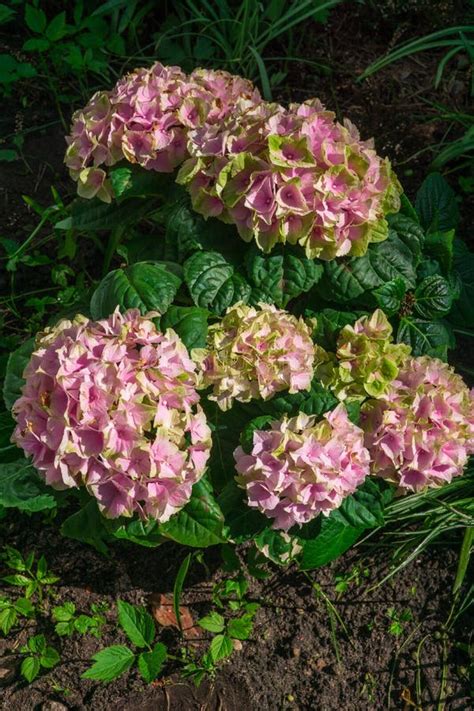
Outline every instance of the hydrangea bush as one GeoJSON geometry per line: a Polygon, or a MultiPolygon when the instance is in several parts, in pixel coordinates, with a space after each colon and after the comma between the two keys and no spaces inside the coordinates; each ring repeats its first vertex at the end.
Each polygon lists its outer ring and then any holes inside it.
{"type": "Polygon", "coordinates": [[[157,64],[124,77],[111,90],[98,92],[74,118],[65,159],[79,195],[56,228],[76,240],[91,233],[105,243],[104,275],[72,320],[59,320],[10,356],[3,395],[16,423],[12,437],[20,449],[0,470],[0,505],[32,512],[63,505],[76,508],[62,523],[62,532],[103,549],[117,538],[152,547],[170,539],[193,548],[251,540],[275,562],[297,561],[304,570],[321,565],[343,553],[367,528],[384,525],[384,513],[393,498],[441,486],[462,475],[474,447],[473,394],[446,361],[455,345],[453,327],[472,307],[462,270],[455,270],[455,251],[465,249],[455,233],[458,217],[455,195],[440,175],[429,175],[411,205],[389,164],[347,119],[340,125],[317,99],[285,107],[263,101],[249,81],[219,71],[197,70],[186,76],[179,68],[157,64]]]}

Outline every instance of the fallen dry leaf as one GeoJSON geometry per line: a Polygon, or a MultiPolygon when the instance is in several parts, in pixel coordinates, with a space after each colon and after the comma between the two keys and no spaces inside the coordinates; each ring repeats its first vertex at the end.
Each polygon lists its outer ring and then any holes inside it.
{"type": "MultiPolygon", "coordinates": [[[[153,593],[150,597],[149,601],[151,606],[153,616],[157,623],[162,626],[179,628],[178,622],[173,607],[173,600],[171,595],[157,593],[153,593]]],[[[196,639],[202,635],[200,628],[194,625],[194,621],[188,606],[180,606],[180,615],[183,634],[186,639],[196,639]]]]}

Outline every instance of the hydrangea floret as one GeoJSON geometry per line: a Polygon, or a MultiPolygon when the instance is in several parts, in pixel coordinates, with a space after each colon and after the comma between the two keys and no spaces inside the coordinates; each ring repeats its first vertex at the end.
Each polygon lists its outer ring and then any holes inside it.
{"type": "Polygon", "coordinates": [[[296,525],[305,524],[321,513],[327,515],[342,504],[343,500],[361,485],[369,473],[369,453],[364,444],[364,432],[349,420],[344,404],[340,404],[319,422],[312,416],[301,413],[296,417],[273,422],[271,430],[256,430],[253,435],[253,447],[248,455],[240,446],[234,453],[237,473],[237,483],[246,490],[249,506],[256,508],[273,520],[273,528],[287,531],[296,525]]]}
{"type": "Polygon", "coordinates": [[[204,473],[211,446],[211,433],[199,403],[197,369],[180,338],[171,329],[162,334],[151,319],[153,314],[142,317],[138,310],[130,310],[122,315],[117,311],[107,319],[95,322],[79,315],[72,321],[63,320],[55,327],[41,334],[24,374],[26,382],[13,410],[17,425],[12,438],[25,452],[48,484],[58,489],[85,487],[107,517],[131,516],[137,512],[141,518],[153,518],[163,523],[189,501],[192,487],[204,473]]]}
{"type": "Polygon", "coordinates": [[[246,403],[252,399],[268,399],[280,391],[287,390],[291,393],[309,389],[313,375],[314,347],[311,337],[312,327],[302,319],[294,316],[269,304],[261,303],[258,308],[239,303],[228,309],[222,320],[209,328],[207,349],[193,349],[192,356],[200,365],[204,386],[212,386],[213,390],[209,398],[216,401],[222,410],[230,409],[234,400],[246,403]]]}
{"type": "Polygon", "coordinates": [[[222,71],[197,69],[188,76],[178,67],[164,66],[159,61],[148,69],[140,68],[122,78],[111,91],[98,91],[85,107],[73,115],[71,133],[67,138],[68,146],[65,161],[71,175],[78,182],[78,195],[87,198],[97,197],[109,203],[114,195],[105,169],[123,159],[149,170],[170,173],[187,157],[187,134],[189,130],[218,123],[230,114],[260,101],[260,95],[250,82],[222,71]]]}
{"type": "Polygon", "coordinates": [[[405,363],[411,352],[409,345],[393,343],[393,329],[384,313],[379,308],[373,314],[361,317],[354,324],[343,327],[338,337],[336,355],[327,355],[328,360],[316,370],[324,384],[332,389],[340,401],[363,400],[369,397],[376,398],[383,397],[398,373],[401,366],[405,363]]]}
{"type": "Polygon", "coordinates": [[[304,247],[308,258],[332,259],[344,255],[362,256],[370,243],[384,240],[389,233],[385,215],[399,210],[401,187],[392,171],[388,159],[381,159],[374,149],[373,141],[362,141],[355,126],[346,119],[342,125],[334,120],[336,116],[315,99],[286,109],[279,105],[262,102],[237,115],[231,114],[220,123],[191,130],[188,135],[188,149],[191,157],[182,165],[177,181],[188,186],[195,210],[207,217],[211,215],[236,225],[242,239],[249,241],[253,238],[263,251],[268,252],[278,243],[298,243],[304,247]]]}
{"type": "Polygon", "coordinates": [[[423,356],[408,359],[383,399],[369,401],[363,407],[361,425],[366,432],[366,445],[371,453],[372,473],[395,483],[404,491],[420,491],[428,487],[437,487],[450,482],[453,477],[461,475],[469,455],[474,453],[474,397],[460,376],[447,364],[435,358],[423,356]]]}

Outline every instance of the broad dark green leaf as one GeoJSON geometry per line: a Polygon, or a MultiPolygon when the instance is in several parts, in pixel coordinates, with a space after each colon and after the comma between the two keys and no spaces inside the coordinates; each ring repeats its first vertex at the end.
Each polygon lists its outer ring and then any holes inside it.
{"type": "Polygon", "coordinates": [[[239,301],[247,301],[251,291],[250,287],[240,274],[235,273],[233,265],[228,262],[219,252],[195,252],[184,262],[184,278],[194,303],[199,307],[206,308],[219,315],[231,305],[239,301]]]}
{"type": "Polygon", "coordinates": [[[9,412],[5,411],[0,413],[0,463],[5,464],[17,460],[20,454],[16,445],[10,441],[15,426],[15,422],[9,412]]]}
{"type": "Polygon", "coordinates": [[[240,434],[248,424],[255,416],[256,412],[250,412],[244,408],[242,403],[236,401],[228,411],[222,412],[215,403],[204,398],[202,402],[208,421],[211,425],[213,433],[213,444],[208,467],[209,477],[215,490],[220,491],[235,475],[235,465],[233,452],[239,445],[240,434]]]}
{"type": "Polygon", "coordinates": [[[254,416],[259,412],[266,415],[272,415],[276,420],[284,415],[295,416],[301,411],[309,415],[315,415],[319,416],[332,409],[337,405],[337,401],[332,392],[324,388],[316,377],[312,382],[311,387],[309,391],[303,391],[293,394],[286,392],[280,394],[266,401],[255,401],[248,405],[243,403],[243,409],[250,413],[254,416]]]}
{"type": "Polygon", "coordinates": [[[415,291],[415,300],[414,311],[420,318],[428,320],[440,317],[448,313],[451,308],[453,299],[451,289],[448,281],[441,276],[434,275],[423,279],[415,291]]]}
{"type": "Polygon", "coordinates": [[[460,327],[469,328],[474,328],[474,253],[470,251],[464,242],[457,238],[454,242],[454,267],[461,282],[461,286],[460,295],[451,312],[449,318],[452,323],[460,327]]]}
{"type": "Polygon", "coordinates": [[[110,541],[110,537],[95,500],[93,498],[77,512],[68,517],[63,523],[60,530],[62,535],[88,544],[92,546],[101,553],[107,554],[108,550],[106,543],[110,541]]]}
{"type": "Polygon", "coordinates": [[[210,485],[205,480],[201,481],[194,485],[191,499],[183,509],[171,517],[169,521],[160,526],[161,533],[167,537],[179,543],[193,547],[206,547],[220,543],[225,542],[224,519],[222,512],[212,492],[210,485]]]}
{"type": "Polygon", "coordinates": [[[455,193],[440,173],[431,173],[423,182],[416,196],[415,207],[420,219],[421,224],[424,229],[431,232],[436,231],[447,231],[456,228],[459,220],[459,213],[455,193]]]}
{"type": "Polygon", "coordinates": [[[131,667],[135,659],[135,654],[128,648],[123,645],[114,645],[104,649],[93,655],[94,664],[82,674],[82,678],[107,682],[111,681],[121,675],[131,667]]]}
{"type": "Polygon", "coordinates": [[[341,311],[327,308],[317,312],[307,310],[304,316],[308,318],[315,317],[317,322],[315,331],[313,337],[317,344],[330,351],[335,351],[337,347],[337,341],[339,334],[343,327],[349,324],[353,324],[358,319],[358,314],[347,311],[341,311]]]}
{"type": "Polygon", "coordinates": [[[179,336],[189,350],[196,348],[203,348],[206,344],[209,311],[198,307],[192,307],[171,305],[161,319],[161,327],[163,331],[169,328],[173,329],[179,336]]]}
{"type": "Polygon", "coordinates": [[[416,286],[416,277],[415,262],[411,250],[400,238],[394,230],[390,229],[388,238],[383,242],[370,245],[365,255],[361,257],[354,257],[344,261],[334,260],[324,263],[324,276],[318,284],[317,289],[323,298],[346,304],[352,302],[367,303],[367,296],[361,300],[366,293],[396,279],[401,279],[408,290],[416,286]]]}
{"type": "Polygon", "coordinates": [[[30,359],[35,343],[33,337],[23,343],[19,348],[12,352],[8,358],[3,388],[3,397],[7,410],[11,410],[16,400],[20,397],[22,388],[24,384],[23,372],[30,359]]]}
{"type": "Polygon", "coordinates": [[[403,243],[411,250],[415,264],[419,261],[423,248],[425,237],[424,232],[419,223],[418,218],[414,219],[399,212],[386,217],[390,228],[394,230],[403,243]]]}
{"type": "Polygon", "coordinates": [[[453,262],[453,245],[455,237],[455,230],[450,230],[445,232],[436,231],[436,232],[427,233],[424,251],[428,255],[437,260],[441,267],[445,276],[448,276],[452,268],[453,262]]]}
{"type": "Polygon", "coordinates": [[[411,346],[413,355],[417,356],[424,355],[428,355],[445,360],[447,359],[447,351],[455,346],[454,338],[451,330],[445,322],[439,321],[431,321],[414,318],[405,317],[401,319],[397,333],[397,342],[404,342],[411,346]]]}
{"type": "Polygon", "coordinates": [[[120,624],[132,643],[139,648],[143,648],[151,645],[155,636],[155,627],[153,619],[149,613],[142,607],[133,606],[122,600],[117,600],[118,620],[120,624]]]}
{"type": "Polygon", "coordinates": [[[276,530],[272,528],[267,528],[257,534],[254,540],[257,548],[269,559],[278,565],[287,565],[293,559],[295,552],[299,552],[299,542],[297,538],[293,536],[289,536],[281,531],[276,530]]]}
{"type": "MultiPolygon", "coordinates": [[[[418,224],[419,224],[419,218],[415,208],[405,193],[402,193],[401,198],[401,205],[399,214],[404,215],[410,218],[418,224]]],[[[387,216],[387,220],[389,223],[390,219],[391,215],[387,216]]]]}
{"type": "Polygon", "coordinates": [[[228,532],[229,539],[236,543],[240,543],[253,537],[271,525],[271,521],[260,512],[248,506],[244,491],[239,488],[234,480],[230,480],[217,499],[225,517],[225,521],[228,532]]]}
{"type": "Polygon", "coordinates": [[[53,494],[53,490],[45,485],[34,468],[26,459],[22,458],[12,462],[0,464],[0,506],[7,508],[16,508],[22,511],[34,512],[55,508],[56,500],[53,494]]]}
{"type": "Polygon", "coordinates": [[[402,278],[397,278],[394,280],[388,282],[374,290],[373,293],[378,305],[385,313],[388,316],[394,315],[399,311],[406,292],[406,285],[402,278]]]}
{"type": "Polygon", "coordinates": [[[353,545],[362,533],[365,527],[355,528],[347,524],[345,520],[336,509],[327,517],[322,517],[320,529],[314,538],[306,540],[300,540],[303,545],[303,550],[300,557],[299,567],[303,570],[307,570],[319,567],[326,564],[340,556],[353,545]]]}
{"type": "Polygon", "coordinates": [[[167,658],[167,647],[162,643],[158,641],[151,652],[142,652],[138,658],[138,668],[143,679],[149,684],[157,678],[167,658]]]}
{"type": "Polygon", "coordinates": [[[92,200],[78,198],[72,203],[70,216],[55,224],[55,229],[66,230],[75,229],[81,232],[110,230],[137,222],[148,213],[154,210],[156,206],[153,200],[132,199],[119,203],[115,201],[110,204],[104,203],[96,199],[92,200]]]}
{"type": "Polygon", "coordinates": [[[150,233],[144,233],[139,230],[134,230],[132,226],[127,234],[127,240],[122,242],[117,246],[116,250],[124,259],[128,265],[146,261],[163,261],[165,258],[164,242],[161,234],[156,232],[150,233]]]}
{"type": "Polygon", "coordinates": [[[155,520],[143,521],[138,519],[132,520],[127,518],[109,519],[102,518],[103,524],[109,533],[114,537],[121,540],[126,540],[145,547],[155,548],[167,540],[159,533],[159,525],[155,520]]]}
{"type": "Polygon", "coordinates": [[[245,258],[247,273],[250,281],[256,288],[254,301],[262,300],[275,304],[280,307],[285,307],[289,301],[310,290],[322,276],[323,268],[321,264],[296,253],[292,253],[288,246],[279,254],[274,252],[270,255],[264,254],[253,244],[245,258]]]}
{"type": "Polygon", "coordinates": [[[370,528],[383,525],[384,521],[384,505],[385,501],[384,486],[370,479],[367,479],[356,491],[355,493],[345,499],[338,510],[339,514],[348,524],[354,528],[370,528]]]}
{"type": "Polygon", "coordinates": [[[173,194],[174,198],[163,211],[167,257],[181,262],[194,252],[202,250],[209,251],[216,250],[231,261],[241,253],[242,244],[234,226],[224,224],[219,220],[212,218],[206,220],[192,209],[188,193],[182,188],[176,186],[173,194]]]}
{"type": "Polygon", "coordinates": [[[166,191],[167,187],[173,185],[173,180],[170,175],[153,171],[148,171],[140,167],[127,165],[113,168],[109,171],[109,177],[111,181],[115,198],[120,203],[131,198],[137,198],[142,197],[150,201],[153,196],[163,195],[166,191]]]}
{"type": "Polygon", "coordinates": [[[96,319],[108,317],[119,305],[121,312],[131,308],[138,308],[143,315],[150,311],[165,313],[172,302],[181,284],[181,278],[177,275],[174,266],[163,262],[140,262],[123,269],[118,269],[108,273],[106,277],[100,282],[91,299],[91,315],[96,319]]]}

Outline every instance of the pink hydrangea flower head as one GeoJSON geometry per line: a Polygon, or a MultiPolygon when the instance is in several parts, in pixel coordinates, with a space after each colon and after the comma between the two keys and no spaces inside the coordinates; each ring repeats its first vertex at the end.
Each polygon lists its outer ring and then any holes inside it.
{"type": "Polygon", "coordinates": [[[95,322],[79,315],[72,321],[64,321],[41,334],[24,374],[26,382],[13,410],[17,425],[12,438],[28,455],[47,483],[58,489],[84,486],[97,500],[100,508],[107,517],[138,515],[164,522],[189,501],[192,487],[204,473],[211,446],[210,430],[199,403],[197,369],[175,331],[159,332],[151,319],[153,314],[142,317],[138,310],[130,310],[122,315],[116,310],[110,318],[95,322]]]}
{"type": "Polygon", "coordinates": [[[238,484],[246,490],[249,506],[256,508],[268,517],[274,520],[273,527],[287,531],[295,525],[302,525],[313,519],[319,514],[327,515],[339,506],[347,496],[353,493],[369,474],[369,454],[364,445],[364,432],[349,420],[344,405],[340,404],[317,424],[315,417],[300,413],[297,417],[274,422],[271,430],[254,431],[252,451],[247,455],[240,446],[234,453],[238,484]]]}
{"type": "Polygon", "coordinates": [[[122,78],[111,91],[96,92],[86,107],[73,115],[71,131],[67,139],[68,146],[65,161],[72,177],[78,181],[78,192],[83,197],[96,197],[107,200],[112,195],[112,188],[106,176],[106,168],[124,159],[147,169],[162,172],[172,172],[187,156],[187,131],[213,126],[223,120],[231,113],[237,113],[248,105],[261,101],[259,93],[250,82],[222,71],[196,70],[188,76],[177,67],[167,67],[157,62],[148,69],[140,68],[122,78]],[[102,173],[104,177],[103,189],[93,191],[92,185],[96,186],[102,173]],[[95,169],[85,186],[86,170],[95,169]],[[100,165],[100,173],[95,172],[100,165]]]}
{"type": "Polygon", "coordinates": [[[382,399],[370,401],[363,406],[362,425],[366,433],[366,444],[371,454],[372,473],[398,484],[402,490],[420,491],[428,487],[438,487],[462,474],[469,455],[474,453],[474,397],[460,376],[456,374],[450,366],[435,358],[425,356],[409,358],[382,399]]]}
{"type": "Polygon", "coordinates": [[[304,321],[272,305],[261,303],[258,308],[239,303],[228,309],[222,320],[209,328],[207,349],[195,349],[192,357],[200,364],[204,386],[213,386],[213,393],[209,397],[217,402],[222,411],[230,408],[234,400],[247,402],[255,398],[268,399],[278,392],[288,389],[290,393],[309,389],[313,375],[314,347],[311,337],[311,327],[304,321]]]}
{"type": "Polygon", "coordinates": [[[195,209],[205,216],[214,215],[225,221],[235,223],[243,240],[254,239],[262,251],[269,252],[275,244],[287,242],[304,246],[308,258],[330,259],[346,255],[362,256],[370,243],[384,240],[389,233],[385,215],[399,210],[401,187],[391,170],[390,163],[376,154],[372,141],[362,141],[356,128],[347,120],[342,124],[336,122],[334,114],[326,110],[317,99],[300,105],[295,104],[286,109],[276,104],[262,103],[248,106],[237,115],[231,114],[218,125],[204,126],[188,133],[188,148],[191,158],[182,165],[177,181],[188,186],[195,209]]]}
{"type": "Polygon", "coordinates": [[[362,400],[368,397],[378,398],[383,397],[411,352],[410,347],[404,344],[393,344],[392,327],[384,313],[378,309],[371,315],[360,318],[354,324],[343,327],[338,337],[336,357],[323,364],[318,372],[324,384],[332,389],[339,400],[362,400]]]}

